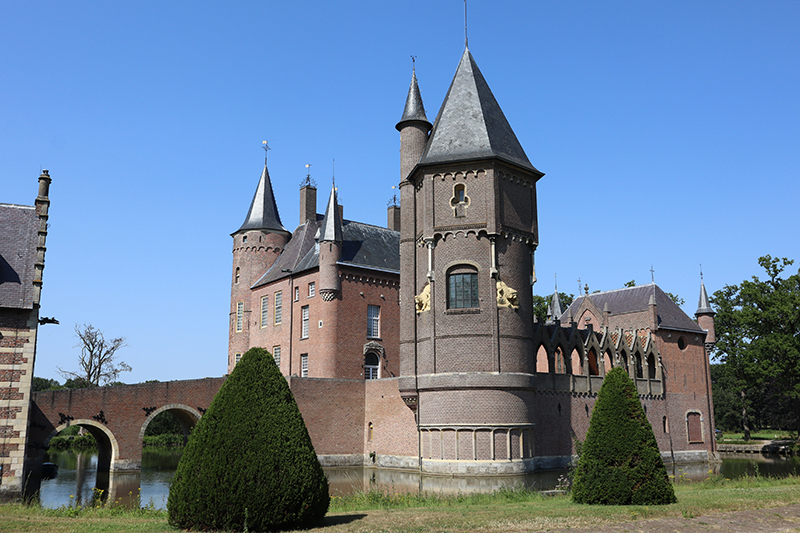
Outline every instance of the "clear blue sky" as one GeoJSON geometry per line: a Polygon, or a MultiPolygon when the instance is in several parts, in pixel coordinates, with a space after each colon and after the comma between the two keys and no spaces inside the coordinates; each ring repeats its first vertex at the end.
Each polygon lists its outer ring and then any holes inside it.
{"type": "MultiPolygon", "coordinates": [[[[433,121],[464,49],[462,0],[379,2],[371,1],[221,2],[2,2],[0,19],[0,202],[33,204],[40,168],[50,169],[52,203],[41,313],[62,323],[41,327],[35,375],[61,379],[55,367],[75,368],[74,324],[91,323],[110,336],[126,336],[130,346],[119,353],[134,369],[120,379],[129,383],[223,375],[226,367],[232,239],[244,219],[263,164],[262,140],[270,140],[269,167],[284,226],[294,228],[298,222],[298,188],[308,162],[321,189],[319,210],[323,209],[333,161],[346,218],[384,225],[386,203],[399,179],[399,137],[396,129],[410,81],[412,53],[429,119],[433,121]]],[[[800,260],[800,208],[800,1],[554,2],[472,0],[469,5],[469,42],[472,53],[533,164],[546,175],[539,183],[540,245],[537,254],[537,294],[551,294],[556,273],[559,290],[577,294],[579,278],[594,291],[650,282],[652,264],[658,285],[683,297],[690,316],[697,306],[701,262],[709,292],[760,273],[756,258],[768,254],[800,260]]]]}

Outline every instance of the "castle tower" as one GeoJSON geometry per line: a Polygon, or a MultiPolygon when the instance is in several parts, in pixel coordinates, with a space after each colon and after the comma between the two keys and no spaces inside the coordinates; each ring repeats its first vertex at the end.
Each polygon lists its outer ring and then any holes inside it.
{"type": "Polygon", "coordinates": [[[698,308],[695,314],[699,326],[707,332],[705,343],[708,351],[716,343],[715,332],[715,324],[714,319],[715,313],[711,307],[705,286],[701,275],[701,287],[698,308]]]}
{"type": "Polygon", "coordinates": [[[324,301],[329,302],[338,296],[341,291],[341,283],[339,277],[337,263],[341,258],[343,241],[342,234],[342,221],[337,199],[335,183],[333,184],[326,210],[319,229],[319,275],[320,285],[319,292],[324,301]]]}
{"type": "MultiPolygon", "coordinates": [[[[440,449],[449,450],[442,459],[465,461],[464,469],[470,470],[469,462],[520,458],[519,447],[496,446],[497,442],[520,442],[510,433],[531,435],[532,429],[533,320],[532,300],[533,256],[538,243],[536,181],[544,175],[532,166],[468,49],[463,55],[419,161],[413,164],[413,142],[404,143],[404,136],[421,139],[420,122],[401,121],[401,174],[401,204],[401,370],[400,391],[409,407],[417,407],[424,470],[435,471],[437,462],[426,465],[424,458],[443,455],[426,449],[426,435],[441,439],[459,438],[445,429],[461,426],[473,428],[481,440],[469,448],[475,453],[458,452],[459,442],[439,442],[440,449]]],[[[414,77],[409,98],[416,98],[414,77]]],[[[531,457],[532,448],[520,457],[531,457]]],[[[521,461],[515,467],[525,469],[521,461]]]]}
{"type": "Polygon", "coordinates": [[[259,313],[251,309],[250,288],[274,263],[290,238],[290,232],[285,229],[281,223],[265,158],[264,168],[244,222],[238,230],[230,235],[233,237],[233,257],[231,302],[229,334],[228,372],[231,372],[239,357],[251,347],[249,331],[259,313]]]}

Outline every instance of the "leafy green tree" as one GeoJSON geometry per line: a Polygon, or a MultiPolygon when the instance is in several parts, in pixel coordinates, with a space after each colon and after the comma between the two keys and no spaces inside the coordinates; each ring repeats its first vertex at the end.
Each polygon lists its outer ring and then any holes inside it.
{"type": "Polygon", "coordinates": [[[778,259],[767,255],[759,258],[759,264],[765,271],[767,279],[762,280],[755,276],[737,285],[727,286],[715,292],[711,301],[716,311],[715,322],[717,340],[714,357],[724,363],[730,380],[729,387],[739,396],[740,422],[746,440],[750,439],[753,400],[764,401],[763,393],[768,392],[783,405],[791,406],[793,431],[800,431],[800,272],[784,278],[780,275],[794,262],[786,258],[778,259]],[[759,392],[759,398],[753,398],[747,393],[755,387],[759,392]]]}
{"type": "Polygon", "coordinates": [[[251,348],[235,367],[196,426],[182,456],[172,483],[167,504],[170,524],[184,529],[201,530],[241,530],[260,531],[298,527],[310,524],[321,519],[327,511],[330,500],[327,481],[318,460],[299,410],[286,381],[275,364],[273,357],[263,348],[251,348]]]}
{"type": "Polygon", "coordinates": [[[616,505],[656,505],[673,503],[677,501],[650,424],[645,415],[634,383],[622,368],[617,367],[608,372],[597,398],[576,470],[572,490],[572,499],[577,503],[616,505]]]}
{"type": "Polygon", "coordinates": [[[183,429],[181,423],[173,414],[168,411],[163,411],[151,421],[145,431],[145,436],[153,436],[165,434],[183,436],[183,429]]]}
{"type": "Polygon", "coordinates": [[[32,379],[32,390],[33,392],[54,390],[58,390],[63,388],[57,380],[53,379],[43,378],[34,376],[32,379]]]}

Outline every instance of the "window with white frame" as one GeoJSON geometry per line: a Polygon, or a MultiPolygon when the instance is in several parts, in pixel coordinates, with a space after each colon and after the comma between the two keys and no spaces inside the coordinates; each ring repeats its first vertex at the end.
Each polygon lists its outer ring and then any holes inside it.
{"type": "Polygon", "coordinates": [[[274,324],[276,325],[281,324],[282,318],[282,291],[277,291],[274,296],[274,324]]]}
{"type": "Polygon", "coordinates": [[[235,356],[235,364],[238,364],[241,359],[242,355],[241,353],[236,353],[235,356]]]}
{"type": "Polygon", "coordinates": [[[269,301],[268,296],[261,296],[261,308],[260,327],[263,328],[268,326],[268,309],[269,301]]]}
{"type": "Polygon", "coordinates": [[[315,296],[315,282],[310,282],[308,286],[308,297],[311,298],[315,296]]]}
{"type": "Polygon", "coordinates": [[[238,301],[236,311],[236,331],[241,332],[243,328],[243,321],[244,303],[238,301]]]}
{"type": "Polygon", "coordinates": [[[301,377],[308,377],[308,354],[301,354],[301,377]]]}
{"type": "Polygon", "coordinates": [[[380,338],[380,306],[368,305],[368,313],[367,336],[369,338],[380,338]]]}
{"type": "Polygon", "coordinates": [[[300,291],[299,287],[295,287],[294,290],[294,301],[299,301],[299,297],[300,291]]]}
{"type": "Polygon", "coordinates": [[[280,368],[281,346],[274,346],[273,349],[273,357],[276,365],[280,368]]]}
{"type": "Polygon", "coordinates": [[[301,309],[302,326],[301,327],[301,339],[305,339],[308,338],[309,332],[309,306],[303,306],[301,309]]]}
{"type": "Polygon", "coordinates": [[[376,353],[372,352],[368,352],[365,356],[364,369],[364,377],[366,380],[379,379],[379,357],[376,353]]]}

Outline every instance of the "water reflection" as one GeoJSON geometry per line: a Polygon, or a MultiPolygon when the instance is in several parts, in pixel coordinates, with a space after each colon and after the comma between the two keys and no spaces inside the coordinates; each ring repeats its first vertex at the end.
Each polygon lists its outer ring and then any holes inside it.
{"type": "MultiPolygon", "coordinates": [[[[45,455],[45,460],[58,464],[59,472],[55,479],[42,481],[40,499],[43,507],[54,508],[67,505],[90,505],[95,495],[93,487],[103,488],[102,499],[130,506],[151,506],[161,509],[165,508],[171,481],[183,449],[167,449],[145,448],[143,452],[143,467],[141,473],[112,473],[105,479],[97,479],[97,453],[78,453],[70,451],[52,451],[45,455]]],[[[520,476],[486,477],[462,477],[421,475],[417,472],[358,467],[325,469],[330,485],[330,495],[340,496],[359,491],[378,490],[393,493],[418,491],[441,494],[488,492],[505,487],[525,486],[535,490],[547,490],[555,488],[565,471],[549,471],[520,476]]],[[[748,475],[774,476],[800,475],[800,457],[767,456],[756,454],[726,454],[721,464],[701,463],[675,466],[667,465],[668,473],[679,481],[695,481],[704,479],[711,474],[721,474],[728,479],[748,475]]]]}

